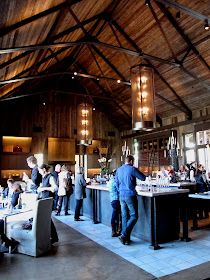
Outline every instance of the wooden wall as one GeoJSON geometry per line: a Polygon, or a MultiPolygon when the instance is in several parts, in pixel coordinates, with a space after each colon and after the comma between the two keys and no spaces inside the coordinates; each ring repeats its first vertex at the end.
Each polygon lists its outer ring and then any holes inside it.
{"type": "MultiPolygon", "coordinates": [[[[49,93],[44,96],[35,96],[17,99],[0,103],[0,117],[2,121],[0,123],[0,135],[13,136],[28,136],[32,137],[31,153],[38,153],[42,151],[47,154],[47,147],[48,137],[76,139],[76,108],[77,104],[83,101],[74,96],[65,94],[65,95],[53,93],[49,93]]],[[[116,152],[118,149],[120,139],[118,130],[110,122],[106,117],[104,113],[98,111],[96,106],[96,109],[93,113],[93,139],[102,139],[109,142],[118,148],[113,148],[116,152]],[[109,136],[111,131],[112,136],[109,136]]]]}

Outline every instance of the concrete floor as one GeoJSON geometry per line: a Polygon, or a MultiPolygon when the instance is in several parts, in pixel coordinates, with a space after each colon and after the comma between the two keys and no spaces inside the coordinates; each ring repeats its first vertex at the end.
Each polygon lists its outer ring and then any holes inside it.
{"type": "Polygon", "coordinates": [[[149,280],[155,279],[170,280],[199,280],[210,279],[210,262],[205,263],[182,271],[158,278],[150,274],[119,256],[96,243],[75,230],[59,221],[55,221],[56,226],[59,233],[59,241],[46,256],[35,258],[19,254],[5,254],[4,258],[0,263],[0,280],[11,280],[15,279],[34,280],[40,279],[41,280],[54,280],[58,279],[67,280],[90,280],[94,279],[99,280],[149,280]]]}
{"type": "Polygon", "coordinates": [[[53,247],[51,252],[45,256],[37,258],[19,254],[5,254],[3,260],[0,264],[0,280],[15,280],[19,279],[30,280],[55,280],[59,279],[64,280],[91,280],[89,279],[106,280],[120,279],[127,280],[150,280],[156,278],[120,257],[92,241],[78,232],[72,229],[68,226],[60,222],[56,221],[56,226],[59,233],[59,243],[53,247]]]}

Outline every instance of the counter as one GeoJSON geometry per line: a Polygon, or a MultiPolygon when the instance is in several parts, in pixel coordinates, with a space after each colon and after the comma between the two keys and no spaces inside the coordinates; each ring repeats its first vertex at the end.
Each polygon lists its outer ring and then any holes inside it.
{"type": "MultiPolygon", "coordinates": [[[[138,208],[139,218],[133,230],[132,234],[137,237],[150,242],[154,249],[159,249],[159,243],[163,243],[178,239],[180,238],[180,211],[182,211],[183,232],[182,239],[188,241],[189,241],[188,234],[188,229],[186,209],[183,207],[188,196],[189,189],[178,189],[177,187],[167,188],[160,188],[154,192],[148,191],[141,191],[137,185],[138,201],[138,208]]],[[[88,185],[87,188],[88,195],[84,202],[84,215],[87,215],[92,218],[94,223],[102,222],[103,224],[110,225],[112,211],[107,184],[96,184],[94,185],[88,185]],[[92,205],[92,213],[88,210],[87,205],[92,205]]]]}

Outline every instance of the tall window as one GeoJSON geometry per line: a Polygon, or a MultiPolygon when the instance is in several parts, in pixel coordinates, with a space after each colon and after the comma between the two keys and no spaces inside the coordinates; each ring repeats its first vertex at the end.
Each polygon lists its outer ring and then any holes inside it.
{"type": "Polygon", "coordinates": [[[188,133],[190,134],[186,134],[184,135],[185,151],[185,155],[186,163],[190,163],[194,161],[195,161],[196,157],[195,159],[195,144],[194,137],[193,133],[188,133]]]}

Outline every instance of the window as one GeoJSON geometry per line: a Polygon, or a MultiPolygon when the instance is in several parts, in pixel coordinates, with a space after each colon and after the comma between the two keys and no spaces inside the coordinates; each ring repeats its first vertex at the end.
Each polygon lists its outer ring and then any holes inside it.
{"type": "Polygon", "coordinates": [[[186,163],[190,163],[194,161],[195,161],[195,153],[194,149],[189,149],[191,150],[187,150],[185,153],[186,159],[186,163]]]}
{"type": "Polygon", "coordinates": [[[197,145],[201,145],[210,144],[210,130],[206,130],[202,131],[198,131],[196,134],[196,139],[197,145]]]}
{"type": "Polygon", "coordinates": [[[185,148],[194,148],[195,147],[194,136],[193,138],[193,133],[188,133],[190,134],[186,134],[185,137],[185,148]]]}

